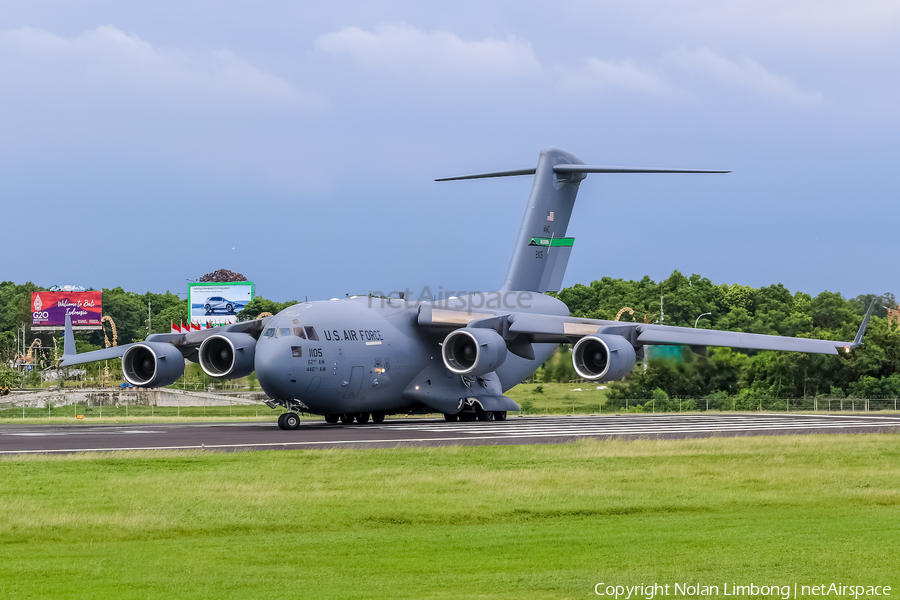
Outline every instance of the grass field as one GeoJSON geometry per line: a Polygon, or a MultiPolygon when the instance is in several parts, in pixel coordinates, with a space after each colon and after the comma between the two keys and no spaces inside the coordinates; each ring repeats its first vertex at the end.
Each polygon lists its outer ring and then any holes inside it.
{"type": "Polygon", "coordinates": [[[559,383],[548,383],[536,384],[522,383],[508,391],[506,395],[518,402],[526,412],[534,414],[564,414],[587,413],[594,414],[605,411],[604,407],[607,389],[598,389],[602,384],[588,382],[567,384],[559,383]]]}
{"type": "Polygon", "coordinates": [[[841,583],[900,587],[896,556],[900,525],[900,437],[887,435],[841,435],[584,442],[566,445],[291,451],[248,453],[144,453],[0,458],[0,598],[594,598],[594,585],[691,582],[748,585],[841,583]]]}
{"type": "MultiPolygon", "coordinates": [[[[76,414],[84,415],[84,422],[100,423],[101,413],[103,422],[123,422],[127,420],[136,422],[171,421],[178,418],[189,420],[195,419],[222,420],[235,419],[246,420],[250,419],[275,420],[282,411],[274,411],[263,405],[242,405],[207,407],[154,407],[137,405],[125,406],[88,406],[80,404],[54,407],[48,412],[47,408],[10,408],[0,409],[0,423],[77,423],[76,414]]],[[[569,384],[548,383],[544,384],[520,384],[506,394],[527,408],[530,414],[565,414],[602,412],[601,404],[605,401],[605,390],[598,390],[596,384],[569,384]],[[578,392],[573,390],[580,387],[584,391],[578,392]],[[540,387],[541,393],[535,392],[540,387]]]]}

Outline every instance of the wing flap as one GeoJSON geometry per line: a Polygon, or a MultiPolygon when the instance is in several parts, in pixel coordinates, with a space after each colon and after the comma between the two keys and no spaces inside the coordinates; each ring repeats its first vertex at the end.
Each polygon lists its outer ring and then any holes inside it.
{"type": "Polygon", "coordinates": [[[747,349],[788,351],[825,354],[838,354],[838,348],[849,344],[845,342],[742,333],[724,331],[658,326],[649,326],[643,325],[638,327],[637,341],[643,345],[668,344],[698,346],[711,346],[747,349]]]}

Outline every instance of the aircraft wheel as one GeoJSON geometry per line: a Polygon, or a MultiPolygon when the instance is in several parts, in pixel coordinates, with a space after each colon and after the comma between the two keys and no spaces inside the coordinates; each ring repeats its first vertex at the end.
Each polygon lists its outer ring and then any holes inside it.
{"type": "Polygon", "coordinates": [[[339,418],[342,424],[346,424],[354,422],[353,421],[353,417],[355,417],[351,414],[340,414],[339,418]]]}
{"type": "Polygon", "coordinates": [[[277,421],[279,429],[280,429],[284,430],[285,428],[284,417],[289,413],[283,413],[278,417],[278,421],[277,421]]]}
{"type": "Polygon", "coordinates": [[[300,419],[298,414],[292,412],[284,414],[284,429],[289,430],[294,430],[298,429],[300,424],[300,419]]]}
{"type": "Polygon", "coordinates": [[[444,414],[444,417],[445,421],[450,422],[455,422],[457,421],[459,416],[455,414],[444,414]]]}
{"type": "Polygon", "coordinates": [[[495,411],[494,410],[493,415],[495,421],[506,421],[507,419],[507,411],[495,411]]]}
{"type": "Polygon", "coordinates": [[[373,423],[379,424],[384,422],[385,417],[384,413],[372,413],[372,419],[373,423]]]}
{"type": "Polygon", "coordinates": [[[476,414],[472,412],[463,412],[458,415],[459,420],[465,422],[471,422],[476,420],[476,414]]]}
{"type": "Polygon", "coordinates": [[[490,411],[485,411],[481,410],[476,413],[478,421],[487,421],[491,420],[491,416],[492,416],[490,411]]]}
{"type": "Polygon", "coordinates": [[[357,422],[360,424],[366,424],[369,420],[369,413],[359,413],[356,417],[357,422]]]}
{"type": "Polygon", "coordinates": [[[334,414],[327,414],[323,416],[326,422],[326,423],[333,424],[338,422],[339,416],[334,414]]]}

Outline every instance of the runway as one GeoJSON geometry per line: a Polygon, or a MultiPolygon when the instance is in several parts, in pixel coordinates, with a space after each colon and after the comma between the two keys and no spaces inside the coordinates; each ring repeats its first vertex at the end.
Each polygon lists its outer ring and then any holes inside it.
{"type": "Polygon", "coordinates": [[[104,451],[205,449],[220,451],[332,448],[386,448],[408,446],[527,444],[557,444],[584,438],[648,438],[671,439],[696,437],[758,435],[900,433],[900,416],[753,414],[680,415],[639,415],[520,417],[503,422],[450,423],[434,419],[391,419],[382,424],[328,425],[321,421],[303,421],[298,431],[282,431],[273,423],[196,423],[122,425],[0,425],[0,455],[44,453],[64,453],[104,451]]]}

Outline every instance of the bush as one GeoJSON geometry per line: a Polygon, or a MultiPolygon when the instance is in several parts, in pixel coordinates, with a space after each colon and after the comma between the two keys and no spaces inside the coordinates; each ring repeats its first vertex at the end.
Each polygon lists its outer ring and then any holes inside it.
{"type": "Polygon", "coordinates": [[[708,395],[706,399],[708,403],[708,408],[711,410],[722,410],[731,409],[732,405],[730,401],[729,393],[721,390],[708,395]]]}

